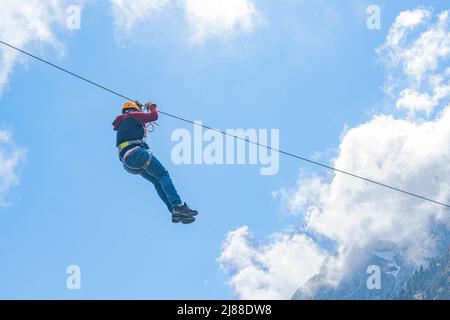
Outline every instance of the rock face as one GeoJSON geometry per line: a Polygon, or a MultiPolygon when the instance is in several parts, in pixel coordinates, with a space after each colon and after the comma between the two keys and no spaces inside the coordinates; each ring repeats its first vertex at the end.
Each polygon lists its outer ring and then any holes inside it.
{"type": "Polygon", "coordinates": [[[422,267],[416,271],[412,277],[407,283],[406,287],[400,291],[396,299],[409,300],[450,300],[450,246],[448,250],[449,251],[441,256],[432,260],[427,268],[422,267]]]}
{"type": "Polygon", "coordinates": [[[295,293],[291,299],[298,300],[355,300],[408,299],[450,299],[450,236],[449,229],[445,226],[440,225],[435,228],[433,234],[429,236],[436,241],[436,247],[435,258],[430,257],[425,259],[426,263],[420,268],[407,262],[401,255],[404,250],[401,246],[390,243],[380,242],[375,244],[369,248],[362,248],[350,258],[351,268],[347,267],[345,274],[340,275],[337,280],[331,281],[333,274],[340,274],[332,271],[338,260],[331,257],[325,261],[319,273],[310,279],[300,288],[295,293]]]}
{"type": "MultiPolygon", "coordinates": [[[[329,285],[325,275],[326,271],[320,273],[312,278],[301,288],[294,294],[293,299],[298,300],[312,299],[327,300],[372,300],[393,299],[396,295],[405,285],[414,269],[406,264],[395,252],[385,250],[383,251],[373,252],[362,260],[346,275],[343,278],[336,287],[329,285]]],[[[324,271],[328,266],[323,266],[324,271]]]]}

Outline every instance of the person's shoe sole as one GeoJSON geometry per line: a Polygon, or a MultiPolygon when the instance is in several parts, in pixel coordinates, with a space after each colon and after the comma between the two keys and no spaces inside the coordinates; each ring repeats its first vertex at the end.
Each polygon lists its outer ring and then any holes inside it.
{"type": "Polygon", "coordinates": [[[172,217],[172,222],[176,224],[176,223],[189,224],[194,223],[196,219],[193,217],[172,217]]]}
{"type": "MultiPolygon", "coordinates": [[[[187,217],[194,217],[198,215],[198,212],[194,212],[186,213],[181,212],[177,214],[180,216],[187,217]]],[[[176,215],[177,213],[175,212],[174,214],[176,215]]]]}

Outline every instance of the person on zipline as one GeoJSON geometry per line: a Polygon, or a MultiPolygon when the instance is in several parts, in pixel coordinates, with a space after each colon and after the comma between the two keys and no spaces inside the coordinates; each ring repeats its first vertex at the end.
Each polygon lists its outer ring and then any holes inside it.
{"type": "Polygon", "coordinates": [[[172,223],[178,223],[189,224],[195,221],[195,217],[199,213],[195,210],[193,210],[185,203],[183,203],[177,191],[167,170],[149,150],[149,147],[146,142],[147,134],[146,125],[157,120],[158,116],[157,106],[150,102],[146,103],[144,107],[138,102],[128,102],[123,105],[122,111],[122,115],[118,116],[113,123],[113,127],[116,132],[116,145],[118,149],[119,157],[125,170],[132,174],[138,174],[153,184],[159,196],[172,214],[172,223]],[[143,112],[143,109],[151,112],[143,112]]]}

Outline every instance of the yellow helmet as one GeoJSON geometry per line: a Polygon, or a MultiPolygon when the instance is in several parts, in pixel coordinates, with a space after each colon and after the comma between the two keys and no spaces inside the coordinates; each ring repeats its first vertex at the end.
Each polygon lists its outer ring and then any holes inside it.
{"type": "Polygon", "coordinates": [[[133,102],[127,102],[123,105],[122,112],[124,114],[132,110],[141,111],[142,111],[139,105],[133,102]]]}

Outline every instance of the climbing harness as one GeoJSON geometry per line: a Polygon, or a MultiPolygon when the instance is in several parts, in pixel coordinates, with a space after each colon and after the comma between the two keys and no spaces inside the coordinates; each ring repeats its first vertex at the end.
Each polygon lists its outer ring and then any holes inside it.
{"type": "Polygon", "coordinates": [[[118,154],[121,155],[124,150],[131,146],[137,146],[141,147],[148,148],[148,146],[145,140],[134,140],[130,141],[126,141],[118,145],[118,154]]]}

